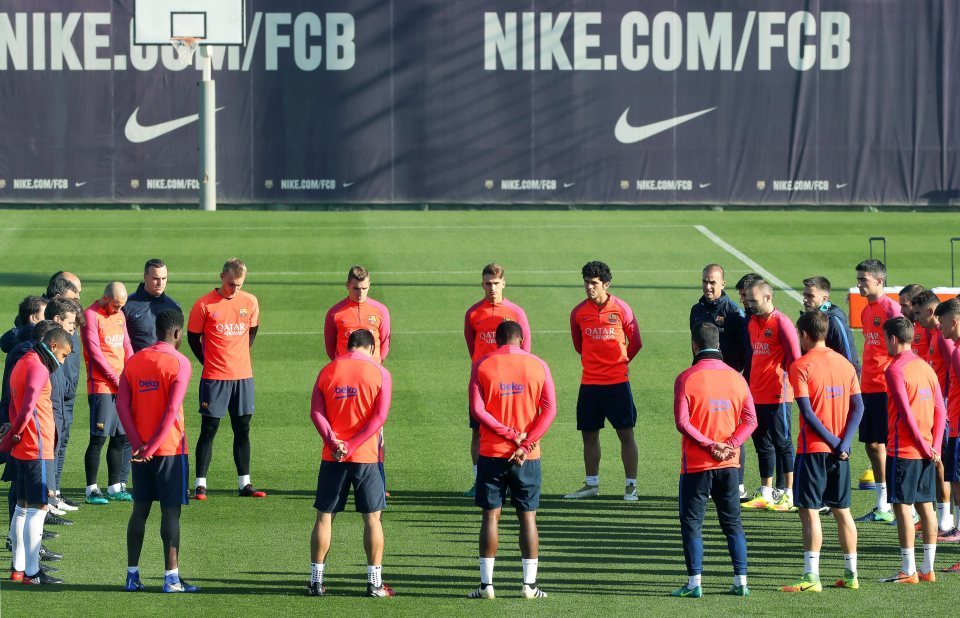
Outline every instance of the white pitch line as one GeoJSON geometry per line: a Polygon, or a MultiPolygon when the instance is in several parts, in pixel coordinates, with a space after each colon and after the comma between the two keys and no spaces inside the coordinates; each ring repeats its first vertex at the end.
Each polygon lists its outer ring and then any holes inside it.
{"type": "MultiPolygon", "coordinates": [[[[439,225],[429,226],[407,225],[359,225],[320,225],[288,226],[219,226],[215,227],[189,226],[189,230],[198,232],[209,231],[238,230],[275,231],[308,230],[419,230],[428,232],[439,230],[458,230],[489,229],[504,231],[504,225],[439,225]]],[[[652,229],[689,227],[684,224],[602,224],[590,225],[568,224],[546,224],[542,225],[510,225],[509,230],[577,229],[652,229]]],[[[113,226],[109,227],[71,227],[70,232],[116,230],[129,230],[129,227],[113,226]]],[[[22,227],[0,228],[0,232],[24,231],[37,232],[42,228],[22,227]]]]}
{"type": "Polygon", "coordinates": [[[786,294],[798,302],[802,304],[803,300],[802,295],[743,253],[722,239],[703,225],[695,225],[694,227],[713,242],[750,267],[757,273],[761,275],[764,279],[786,292],[786,294]]]}
{"type": "MultiPolygon", "coordinates": [[[[321,331],[268,331],[266,332],[258,332],[257,337],[266,336],[319,336],[324,333],[321,331]]],[[[391,335],[463,335],[463,329],[459,330],[412,331],[392,331],[391,335]]],[[[650,334],[678,334],[682,333],[689,334],[689,330],[641,330],[641,335],[650,334]]],[[[571,334],[569,330],[534,330],[532,334],[539,335],[571,334]]]]}

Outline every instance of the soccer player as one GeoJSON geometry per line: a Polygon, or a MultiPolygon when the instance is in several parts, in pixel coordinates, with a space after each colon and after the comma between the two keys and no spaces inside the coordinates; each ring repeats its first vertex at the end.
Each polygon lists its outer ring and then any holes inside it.
{"type": "Polygon", "coordinates": [[[479,542],[480,586],[467,595],[472,599],[494,599],[493,574],[499,539],[499,522],[508,489],[518,517],[523,576],[521,596],[527,599],[547,597],[537,584],[539,541],[536,517],[541,492],[540,441],[556,417],[556,395],[551,373],[546,363],[523,349],[523,328],[519,323],[507,320],[500,323],[495,330],[496,349],[473,363],[470,383],[471,415],[480,425],[481,440],[475,503],[484,511],[479,542]]]}
{"type": "MultiPolygon", "coordinates": [[[[942,459],[944,471],[944,480],[950,483],[951,493],[955,504],[960,503],[960,448],[958,444],[960,440],[960,408],[960,380],[960,300],[953,298],[939,304],[936,309],[939,327],[943,337],[955,344],[954,350],[951,354],[949,363],[950,381],[951,387],[948,396],[948,415],[949,437],[942,452],[942,459]]],[[[960,572],[960,561],[944,570],[948,572],[960,572]]]]}
{"type": "Polygon", "coordinates": [[[180,304],[165,293],[168,277],[167,267],[163,259],[153,258],[145,262],[143,280],[122,309],[126,319],[127,330],[134,352],[138,352],[154,344],[158,340],[155,330],[156,317],[163,311],[172,310],[182,311],[180,304]]]}
{"type": "Polygon", "coordinates": [[[243,497],[264,498],[267,493],[255,489],[250,479],[250,426],[254,409],[254,384],[250,352],[259,327],[259,305],[256,297],[242,290],[247,272],[245,263],[234,257],[224,263],[220,276],[221,285],[196,301],[189,315],[187,337],[191,350],[203,367],[200,385],[200,403],[201,427],[196,449],[195,500],[207,500],[207,473],[212,456],[212,446],[222,418],[229,413],[233,435],[233,454],[238,477],[238,496],[243,497]]]}
{"type": "Polygon", "coordinates": [[[804,279],[803,306],[805,311],[819,310],[827,314],[829,327],[826,337],[825,345],[847,359],[854,367],[859,377],[861,371],[861,367],[852,332],[846,315],[841,308],[830,301],[831,285],[828,279],[822,276],[817,276],[804,279]]]}
{"type": "Polygon", "coordinates": [[[681,470],[679,486],[680,522],[688,580],[687,584],[672,592],[672,597],[702,597],[701,579],[703,564],[702,526],[708,498],[713,499],[734,568],[734,582],[728,593],[739,596],[750,595],[747,583],[747,545],[741,521],[736,469],[739,464],[740,448],[757,426],[754,406],[749,387],[743,377],[723,362],[719,347],[719,331],[715,324],[700,322],[693,327],[691,335],[694,364],[676,378],[674,389],[674,410],[676,426],[681,435],[681,470]]]}
{"type": "Polygon", "coordinates": [[[71,337],[60,328],[53,328],[45,334],[42,340],[18,361],[10,376],[11,417],[9,433],[10,453],[16,461],[17,508],[13,518],[16,539],[11,580],[35,585],[64,583],[61,579],[47,575],[40,569],[40,550],[49,490],[46,478],[47,467],[54,457],[55,424],[51,399],[52,388],[49,375],[57,370],[70,351],[71,337]]]}
{"type": "Polygon", "coordinates": [[[913,325],[909,319],[899,315],[884,323],[885,346],[892,361],[884,372],[890,397],[887,446],[888,480],[890,488],[890,497],[896,516],[902,564],[899,572],[880,581],[884,583],[912,583],[935,581],[934,563],[937,538],[937,522],[933,507],[935,498],[936,464],[940,459],[946,413],[937,377],[932,368],[912,351],[913,325]],[[923,542],[923,562],[918,574],[915,562],[914,542],[916,534],[910,507],[915,508],[920,517],[923,542]]]}
{"type": "Polygon", "coordinates": [[[348,270],[346,283],[347,297],[330,308],[326,315],[324,329],[325,346],[328,357],[332,360],[337,356],[346,352],[349,335],[357,329],[366,329],[374,334],[376,345],[374,359],[381,363],[386,360],[390,346],[391,326],[390,315],[385,305],[368,297],[371,275],[363,266],[355,265],[348,270]]]}
{"type": "Polygon", "coordinates": [[[0,351],[8,353],[18,344],[30,339],[33,327],[38,322],[44,319],[44,311],[48,301],[43,296],[26,296],[19,305],[15,326],[0,337],[0,351]]]}
{"type": "MultiPolygon", "coordinates": [[[[71,358],[77,358],[72,351],[60,369],[51,376],[52,390],[52,400],[55,418],[56,432],[55,469],[52,485],[56,493],[50,503],[51,507],[50,512],[77,510],[78,506],[74,503],[68,503],[61,495],[60,486],[66,451],[73,420],[73,400],[76,390],[76,383],[72,381],[75,376],[78,380],[79,375],[69,373],[71,358]]],[[[83,309],[76,300],[59,297],[55,297],[49,301],[45,310],[45,318],[66,331],[72,337],[72,343],[80,347],[77,325],[83,314],[83,309]]]]}
{"type": "Polygon", "coordinates": [[[920,293],[926,291],[922,285],[916,283],[912,283],[903,287],[898,294],[899,305],[901,310],[902,315],[915,322],[913,313],[912,300],[920,293]]]}
{"type": "Polygon", "coordinates": [[[861,385],[864,412],[859,431],[859,441],[865,444],[865,449],[871,464],[877,497],[874,509],[855,520],[858,522],[892,522],[895,516],[888,501],[885,469],[888,409],[885,371],[891,360],[886,348],[883,327],[887,320],[901,315],[901,308],[883,293],[886,279],[886,268],[882,262],[871,258],[855,266],[858,291],[868,302],[861,312],[862,331],[864,338],[861,385]]]}
{"type": "Polygon", "coordinates": [[[636,410],[630,386],[628,365],[642,347],[639,328],[631,308],[624,301],[607,292],[613,277],[609,265],[599,261],[591,261],[581,268],[586,298],[571,311],[570,326],[574,349],[581,357],[582,375],[577,404],[577,428],[582,434],[586,482],[580,490],[564,495],[565,499],[580,499],[599,495],[599,471],[601,452],[599,433],[606,418],[615,429],[621,445],[621,455],[626,479],[624,501],[638,501],[636,478],[637,474],[638,450],[633,429],[636,423],[636,410]]]}
{"type": "Polygon", "coordinates": [[[761,485],[750,500],[744,503],[744,508],[767,509],[784,512],[794,510],[792,491],[794,455],[791,439],[791,412],[793,393],[789,383],[788,372],[793,362],[801,356],[799,344],[794,326],[784,314],[775,308],[773,290],[769,283],[761,279],[753,282],[745,291],[745,311],[752,316],[748,326],[753,352],[750,376],[750,387],[756,408],[758,427],[753,434],[753,440],[758,457],[761,485]],[[784,478],[784,491],[774,494],[773,477],[776,469],[782,470],[784,478]]]}
{"type": "MultiPolygon", "coordinates": [[[[524,309],[504,298],[503,291],[506,284],[503,267],[495,262],[485,266],[482,271],[482,287],[484,291],[484,298],[468,309],[464,319],[464,337],[472,363],[496,349],[495,332],[498,325],[504,321],[509,320],[520,324],[523,334],[522,349],[529,353],[531,349],[531,335],[528,321],[524,309]]],[[[473,468],[474,485],[464,493],[464,497],[475,497],[477,466],[480,447],[480,432],[479,425],[470,415],[469,423],[472,430],[471,453],[473,468]]]]}
{"type": "Polygon", "coordinates": [[[102,296],[84,311],[85,323],[81,331],[84,359],[87,366],[87,387],[90,412],[90,441],[85,454],[86,503],[98,505],[105,504],[110,500],[132,502],[132,497],[123,487],[127,479],[122,476],[124,458],[130,458],[129,444],[116,412],[116,395],[123,366],[133,353],[121,310],[128,297],[124,284],[112,281],[105,288],[102,296]],[[101,450],[109,437],[107,454],[108,476],[107,497],[103,495],[97,484],[101,450]]]}
{"type": "MultiPolygon", "coordinates": [[[[718,327],[720,335],[720,349],[724,362],[749,379],[749,374],[752,352],[747,325],[748,321],[744,312],[725,292],[724,269],[718,264],[708,264],[702,271],[702,288],[703,294],[697,304],[692,306],[690,312],[690,323],[691,333],[696,324],[707,322],[713,323],[718,327]]],[[[750,498],[744,486],[745,461],[745,448],[741,445],[740,464],[738,474],[740,497],[742,501],[750,498]]]]}
{"type": "Polygon", "coordinates": [[[201,588],[186,583],[179,574],[180,518],[182,506],[188,503],[187,481],[189,470],[185,424],[182,405],[192,372],[190,361],[178,351],[183,338],[184,318],[178,309],[166,309],[157,314],[153,331],[157,339],[155,343],[134,354],[123,369],[118,392],[117,411],[133,449],[132,466],[134,484],[133,509],[127,526],[127,545],[128,565],[125,590],[131,593],[144,590],[139,573],[139,561],[145,533],[145,527],[153,502],[159,502],[161,509],[160,534],[163,546],[165,569],[163,591],[170,593],[197,593],[201,588]]]}
{"type": "Polygon", "coordinates": [[[364,547],[367,559],[367,597],[394,597],[395,591],[382,580],[382,562],[384,543],[381,514],[386,505],[383,478],[379,469],[380,433],[388,416],[392,394],[392,379],[390,373],[375,359],[376,339],[370,331],[360,328],[348,336],[346,353],[338,356],[321,370],[313,389],[311,404],[311,418],[323,441],[322,459],[319,470],[314,508],[318,511],[311,538],[312,571],[308,591],[308,596],[322,596],[326,591],[323,581],[326,559],[331,545],[333,520],[336,514],[343,511],[352,484],[357,512],[362,513],[364,525],[364,547]]]}
{"type": "Polygon", "coordinates": [[[739,279],[735,286],[738,292],[741,307],[745,307],[745,300],[746,290],[757,281],[763,279],[758,273],[747,273],[739,279]]]}
{"type": "Polygon", "coordinates": [[[826,312],[815,309],[802,314],[797,323],[801,347],[806,353],[791,366],[789,376],[800,413],[800,422],[795,467],[794,502],[799,508],[803,537],[804,575],[797,583],[781,588],[786,592],[820,592],[822,588],[819,572],[822,532],[819,511],[824,506],[830,507],[838,526],[839,543],[844,557],[844,576],[835,582],[837,587],[859,589],[857,569],[857,530],[849,509],[851,502],[849,457],[863,410],[859,384],[853,364],[825,344],[832,319],[826,312]]]}

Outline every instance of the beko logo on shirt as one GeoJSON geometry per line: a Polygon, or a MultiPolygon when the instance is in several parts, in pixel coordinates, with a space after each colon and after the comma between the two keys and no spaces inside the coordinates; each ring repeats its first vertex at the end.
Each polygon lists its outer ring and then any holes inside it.
{"type": "Polygon", "coordinates": [[[217,332],[227,336],[242,336],[246,331],[246,325],[243,323],[224,323],[222,324],[217,324],[216,327],[217,332]]]}
{"type": "Polygon", "coordinates": [[[826,400],[837,398],[842,396],[844,391],[843,386],[826,386],[825,388],[826,400]]]}
{"type": "Polygon", "coordinates": [[[500,388],[500,396],[506,396],[522,394],[524,393],[525,388],[523,384],[512,383],[501,383],[499,384],[500,388]]]}
{"type": "Polygon", "coordinates": [[[613,327],[589,327],[584,330],[586,335],[594,340],[612,340],[616,338],[616,329],[613,327]]]}
{"type": "Polygon", "coordinates": [[[712,413],[723,412],[732,409],[732,404],[730,400],[724,399],[709,399],[709,411],[712,413]]]}
{"type": "Polygon", "coordinates": [[[139,392],[143,393],[146,392],[155,391],[159,389],[159,381],[153,380],[149,380],[139,379],[139,392]]]}
{"type": "Polygon", "coordinates": [[[335,386],[335,399],[349,398],[358,396],[358,388],[350,386],[335,386]]]}
{"type": "Polygon", "coordinates": [[[114,335],[108,335],[104,337],[104,341],[107,345],[111,347],[118,348],[123,346],[123,334],[116,334],[114,335]]]}

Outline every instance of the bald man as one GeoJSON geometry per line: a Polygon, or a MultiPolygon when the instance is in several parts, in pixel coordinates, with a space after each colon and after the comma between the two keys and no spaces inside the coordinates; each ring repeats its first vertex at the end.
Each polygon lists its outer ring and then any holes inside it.
{"type": "Polygon", "coordinates": [[[86,503],[98,505],[107,504],[109,500],[130,502],[133,498],[125,489],[124,465],[131,457],[129,444],[117,413],[116,400],[120,379],[125,363],[134,353],[125,326],[125,317],[121,311],[129,295],[121,282],[111,282],[105,288],[102,296],[84,311],[85,323],[82,329],[83,353],[87,368],[87,388],[90,411],[90,442],[85,454],[86,490],[86,503]],[[109,437],[107,457],[109,484],[106,496],[100,491],[97,482],[101,450],[109,437]]]}

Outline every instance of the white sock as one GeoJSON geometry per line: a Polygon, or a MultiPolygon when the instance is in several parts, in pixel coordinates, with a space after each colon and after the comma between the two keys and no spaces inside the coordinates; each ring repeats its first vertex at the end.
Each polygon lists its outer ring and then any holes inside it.
{"type": "Polygon", "coordinates": [[[480,570],[480,579],[482,584],[488,585],[492,585],[493,581],[493,577],[495,558],[484,558],[482,556],[479,560],[480,570]]]}
{"type": "Polygon", "coordinates": [[[887,499],[887,487],[886,483],[877,484],[876,490],[877,494],[876,506],[876,510],[880,512],[889,512],[892,508],[887,499]]]}
{"type": "Polygon", "coordinates": [[[585,478],[585,484],[592,486],[599,486],[599,475],[586,475],[585,478]]]}
{"type": "Polygon", "coordinates": [[[819,576],[819,564],[820,556],[819,552],[809,551],[804,551],[804,574],[810,573],[819,576]]]}
{"type": "Polygon", "coordinates": [[[933,570],[936,550],[936,544],[923,544],[923,560],[921,570],[922,573],[929,573],[933,570]]]}
{"type": "Polygon", "coordinates": [[[239,489],[243,489],[247,484],[251,484],[250,475],[238,475],[238,481],[239,489]]]}
{"type": "Polygon", "coordinates": [[[24,572],[27,575],[35,575],[39,573],[40,567],[39,554],[46,511],[41,509],[27,508],[23,531],[23,539],[26,561],[24,572]]]}
{"type": "Polygon", "coordinates": [[[689,589],[693,589],[701,586],[701,582],[702,574],[696,574],[688,577],[688,581],[687,588],[689,589]]]}
{"type": "Polygon", "coordinates": [[[26,509],[17,505],[14,512],[14,517],[11,523],[11,543],[13,551],[13,562],[14,566],[13,570],[22,572],[25,570],[26,550],[24,542],[24,532],[26,517],[26,509]]]}
{"type": "Polygon", "coordinates": [[[86,496],[89,497],[93,492],[98,491],[99,491],[98,485],[96,484],[91,484],[93,485],[88,485],[86,488],[86,496]]]}
{"type": "Polygon", "coordinates": [[[853,573],[857,573],[857,553],[856,552],[852,553],[843,555],[845,568],[853,573]]]}
{"type": "Polygon", "coordinates": [[[477,465],[473,465],[473,477],[476,482],[478,471],[477,473],[478,467],[477,465]]]}
{"type": "Polygon", "coordinates": [[[950,508],[950,503],[937,503],[938,518],[939,522],[939,527],[941,531],[948,531],[954,528],[954,518],[950,508]]]}
{"type": "Polygon", "coordinates": [[[368,573],[368,583],[375,587],[379,587],[382,586],[382,565],[367,565],[368,573]]]}
{"type": "Polygon", "coordinates": [[[733,578],[733,582],[735,586],[747,586],[747,574],[739,575],[735,574],[733,578]]]}
{"type": "Polygon", "coordinates": [[[311,563],[311,583],[318,583],[322,585],[323,581],[323,577],[325,565],[324,563],[311,563]]]}
{"type": "Polygon", "coordinates": [[[536,586],[538,566],[538,559],[522,559],[523,583],[532,586],[536,586]]]}
{"type": "Polygon", "coordinates": [[[773,487],[761,486],[761,495],[764,500],[771,501],[773,500],[773,487]]]}
{"type": "Polygon", "coordinates": [[[195,487],[206,487],[207,485],[207,481],[206,477],[196,477],[195,483],[195,487]]]}
{"type": "Polygon", "coordinates": [[[170,580],[175,581],[179,579],[179,572],[178,568],[174,568],[176,569],[165,570],[164,573],[165,578],[170,580]]]}
{"type": "Polygon", "coordinates": [[[128,574],[134,574],[138,573],[139,569],[138,565],[133,565],[135,566],[129,566],[127,567],[128,571],[128,574]]]}
{"type": "Polygon", "coordinates": [[[107,490],[110,495],[115,494],[121,491],[122,491],[122,487],[120,483],[116,483],[108,486],[107,490]]]}
{"type": "Polygon", "coordinates": [[[915,557],[914,548],[901,548],[902,566],[901,570],[905,575],[910,575],[916,572],[915,557]]]}
{"type": "Polygon", "coordinates": [[[637,483],[637,479],[635,478],[626,478],[625,484],[628,485],[632,485],[636,487],[637,483]]]}
{"type": "Polygon", "coordinates": [[[745,486],[744,484],[740,484],[738,487],[739,491],[741,495],[745,492],[745,486]]]}

